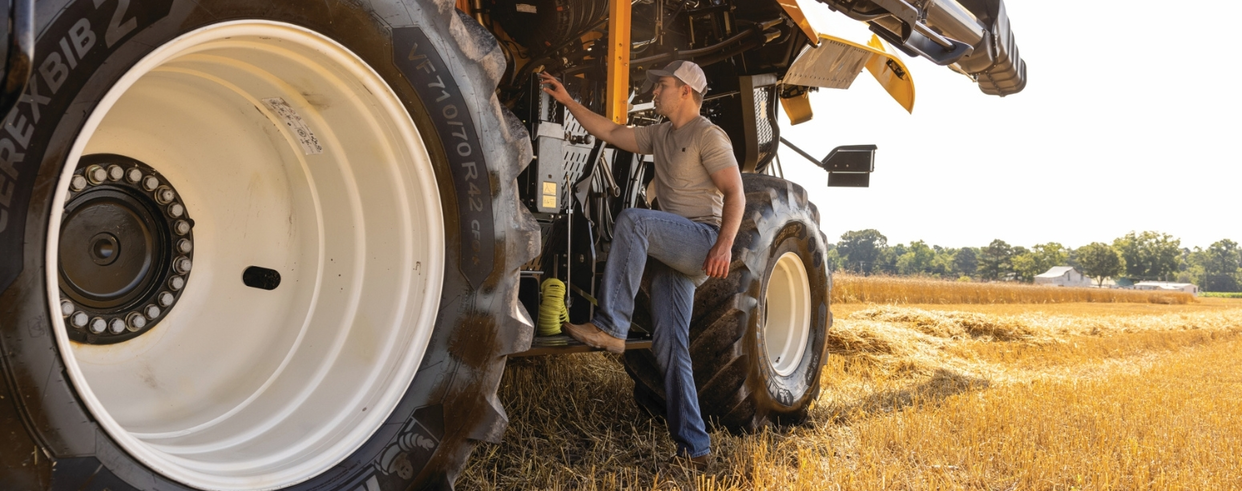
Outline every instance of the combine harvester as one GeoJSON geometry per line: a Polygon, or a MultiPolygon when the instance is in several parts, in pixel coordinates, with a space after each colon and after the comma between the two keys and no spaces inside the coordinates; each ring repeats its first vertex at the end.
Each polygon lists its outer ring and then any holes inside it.
{"type": "MultiPolygon", "coordinates": [[[[508,422],[496,392],[507,358],[587,350],[555,332],[564,305],[574,322],[587,320],[618,212],[646,204],[652,161],[602,144],[539,89],[536,74],[545,70],[561,78],[583,104],[621,124],[656,124],[644,72],[682,58],[703,65],[711,83],[703,113],[729,133],[742,169],[748,204],[729,276],[699,288],[692,331],[696,378],[705,416],[735,430],[799,423],[819,391],[828,328],[830,280],[819,213],[801,186],[781,179],[774,158],[781,143],[778,106],[795,125],[812,119],[808,91],[848,87],[865,69],[908,111],[915,103],[912,77],[894,49],[961,72],[987,94],[1003,96],[1022,91],[1026,76],[1002,0],[470,0],[4,0],[8,16],[0,106],[7,114],[0,137],[0,355],[0,489],[398,490],[451,487],[478,441],[500,440],[508,422]],[[839,38],[814,22],[817,8],[866,23],[870,39],[839,38]],[[540,291],[554,277],[565,287],[540,291]]],[[[639,404],[660,413],[664,393],[649,349],[648,318],[640,312],[624,358],[639,404]]],[[[876,147],[853,144],[814,161],[828,172],[828,185],[866,186],[876,147]]]]}

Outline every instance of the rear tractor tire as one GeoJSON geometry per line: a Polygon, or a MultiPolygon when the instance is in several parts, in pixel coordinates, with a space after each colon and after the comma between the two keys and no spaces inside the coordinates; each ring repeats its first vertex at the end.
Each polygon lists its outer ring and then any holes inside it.
{"type": "MultiPolygon", "coordinates": [[[[752,432],[765,426],[802,424],[820,389],[820,372],[826,360],[826,339],[832,320],[829,308],[831,279],[826,262],[826,241],[819,229],[819,213],[801,186],[770,176],[747,174],[742,176],[747,200],[743,221],[733,247],[733,262],[728,278],[710,280],[697,289],[690,333],[690,349],[700,406],[704,418],[735,432],[752,432]]],[[[624,357],[625,369],[634,381],[635,401],[654,415],[665,414],[663,378],[651,351],[627,351],[624,357]]]]}
{"type": "Polygon", "coordinates": [[[448,2],[387,0],[356,2],[285,0],[40,0],[34,77],[0,141],[0,324],[0,430],[0,489],[256,489],[390,490],[450,488],[477,442],[498,440],[508,422],[495,394],[508,354],[528,349],[534,326],[517,300],[517,269],[538,253],[538,226],[517,198],[516,176],[531,159],[530,140],[520,122],[499,105],[494,93],[505,62],[494,38],[448,2]]]}

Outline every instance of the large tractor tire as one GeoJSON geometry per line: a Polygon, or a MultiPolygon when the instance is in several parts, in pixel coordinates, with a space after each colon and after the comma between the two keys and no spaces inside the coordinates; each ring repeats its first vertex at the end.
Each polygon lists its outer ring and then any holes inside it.
{"type": "Polygon", "coordinates": [[[35,76],[0,136],[0,429],[0,489],[300,489],[364,491],[450,488],[477,441],[498,441],[508,422],[495,394],[508,354],[528,349],[534,327],[517,300],[517,268],[538,253],[537,225],[517,199],[516,176],[532,157],[527,132],[493,95],[506,63],[493,37],[446,1],[378,0],[39,0],[35,76]]]}
{"type": "MultiPolygon", "coordinates": [[[[819,214],[814,204],[809,202],[804,189],[786,180],[760,175],[742,175],[747,201],[741,228],[733,245],[733,261],[728,278],[710,280],[697,289],[690,333],[690,349],[700,406],[704,418],[735,432],[752,432],[764,426],[796,424],[805,421],[810,405],[819,394],[821,369],[826,361],[826,339],[832,320],[829,308],[831,279],[826,262],[826,242],[819,228],[819,214]]],[[[650,350],[627,351],[623,362],[635,385],[635,401],[654,415],[665,414],[665,394],[662,375],[650,350]]],[[[636,320],[647,313],[635,312],[636,320]]]]}

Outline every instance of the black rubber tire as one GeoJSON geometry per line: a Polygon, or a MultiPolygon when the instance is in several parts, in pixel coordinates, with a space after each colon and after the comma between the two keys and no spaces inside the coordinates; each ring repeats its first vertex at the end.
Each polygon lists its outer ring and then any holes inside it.
{"type": "Polygon", "coordinates": [[[385,423],[342,463],[294,487],[301,489],[378,490],[450,488],[478,441],[498,441],[508,423],[496,393],[508,354],[528,349],[534,331],[530,319],[517,300],[518,267],[539,253],[538,226],[517,197],[516,176],[531,159],[530,139],[522,124],[499,104],[494,92],[506,62],[493,36],[444,1],[373,0],[369,1],[241,0],[40,0],[37,6],[38,40],[31,87],[12,115],[22,132],[0,135],[0,287],[0,442],[0,489],[187,489],[138,462],[106,434],[74,390],[52,333],[46,290],[44,255],[52,196],[71,146],[100,97],[143,56],[181,34],[220,22],[248,19],[280,21],[310,29],[336,41],[366,61],[405,103],[431,154],[444,209],[447,246],[444,283],[433,334],[414,380],[385,423]],[[448,150],[457,147],[431,97],[422,92],[430,81],[469,109],[467,120],[477,132],[475,159],[485,157],[487,172],[467,183],[453,171],[458,163],[448,150]],[[98,41],[53,88],[37,68],[61,50],[65,37],[85,20],[98,41]],[[426,76],[399,63],[412,48],[401,46],[411,36],[426,43],[419,49],[439,57],[437,74],[426,76]],[[485,192],[481,211],[458,200],[468,185],[480,185],[485,192]],[[474,240],[460,233],[460,225],[484,217],[474,240]],[[430,437],[435,446],[422,447],[430,437]]]}
{"type": "MultiPolygon", "coordinates": [[[[741,228],[734,243],[732,264],[727,278],[709,280],[696,291],[690,335],[690,349],[700,406],[704,418],[735,432],[752,432],[765,426],[799,424],[806,419],[809,407],[819,394],[821,369],[826,361],[826,339],[832,320],[829,308],[831,279],[826,262],[826,241],[819,229],[819,212],[808,200],[804,189],[790,181],[762,175],[744,174],[743,179],[747,202],[741,228]],[[767,284],[777,259],[787,252],[795,252],[807,268],[812,301],[809,339],[799,367],[787,377],[777,374],[768,362],[763,340],[767,284]]],[[[662,416],[666,410],[663,378],[650,349],[626,351],[623,364],[634,382],[635,401],[653,415],[662,416]]],[[[649,313],[636,310],[635,320],[645,323],[649,313]]],[[[644,307],[648,302],[640,301],[635,304],[644,307]]]]}

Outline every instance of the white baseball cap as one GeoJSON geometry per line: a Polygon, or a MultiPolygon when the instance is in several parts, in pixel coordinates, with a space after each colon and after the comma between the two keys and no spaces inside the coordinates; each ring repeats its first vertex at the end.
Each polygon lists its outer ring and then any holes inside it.
{"type": "Polygon", "coordinates": [[[684,60],[676,60],[667,65],[663,70],[649,70],[647,73],[647,78],[654,83],[658,83],[660,77],[670,76],[675,78],[692,88],[700,94],[705,94],[707,87],[706,77],[700,66],[690,61],[684,60]]]}

